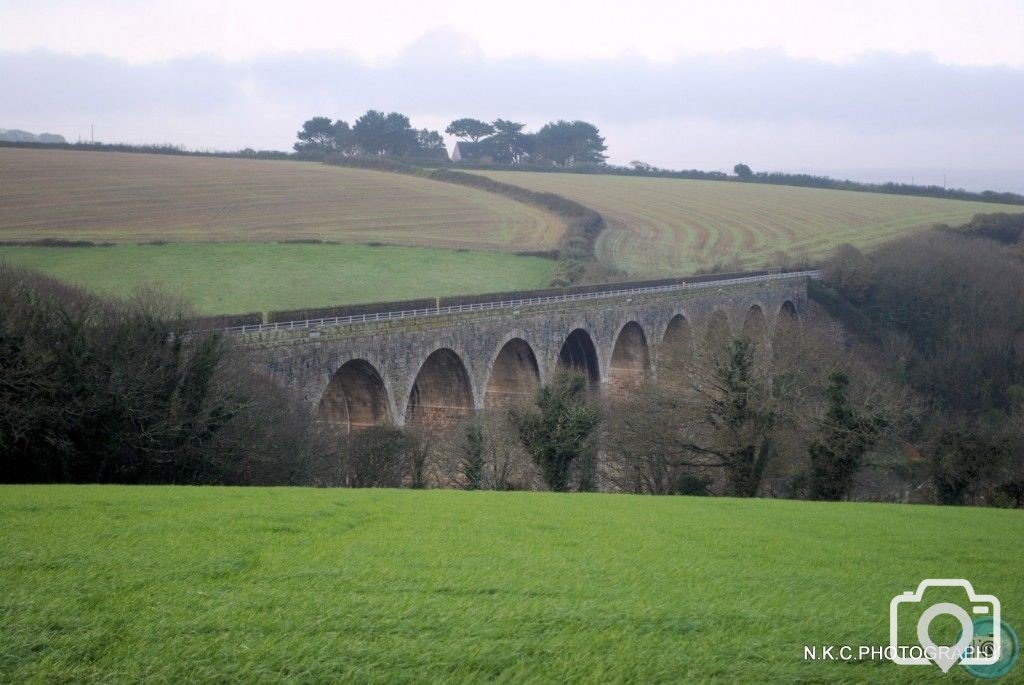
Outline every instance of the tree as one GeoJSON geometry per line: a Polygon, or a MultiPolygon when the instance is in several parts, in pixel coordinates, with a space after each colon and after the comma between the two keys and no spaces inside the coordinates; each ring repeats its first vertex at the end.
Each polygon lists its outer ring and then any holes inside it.
{"type": "Polygon", "coordinates": [[[937,501],[941,504],[956,505],[967,504],[972,496],[983,490],[990,474],[995,473],[1007,458],[1004,445],[998,440],[993,440],[977,431],[965,428],[957,428],[943,432],[932,457],[932,479],[936,492],[937,501]]]}
{"type": "MultiPolygon", "coordinates": [[[[790,495],[797,476],[807,477],[806,446],[815,436],[807,416],[814,415],[825,393],[826,374],[835,367],[841,350],[828,339],[826,327],[811,321],[789,326],[783,317],[772,331],[770,346],[760,337],[742,333],[736,341],[728,329],[709,323],[702,329],[687,330],[663,341],[658,350],[658,379],[619,401],[608,414],[602,446],[607,459],[604,480],[630,492],[660,494],[790,495]]],[[[879,390],[858,371],[858,406],[870,406],[880,393],[895,398],[899,395],[887,387],[879,390]]]]}
{"type": "Polygon", "coordinates": [[[297,152],[304,153],[323,154],[348,145],[349,125],[343,121],[332,122],[329,117],[318,116],[304,122],[302,129],[296,133],[298,140],[293,147],[297,152]]]}
{"type": "Polygon", "coordinates": [[[352,128],[352,142],[366,155],[390,155],[399,156],[408,154],[416,149],[418,140],[417,132],[411,127],[408,117],[397,112],[385,113],[374,110],[369,110],[357,120],[352,128]]]}
{"type": "Polygon", "coordinates": [[[486,152],[490,154],[497,163],[516,164],[524,160],[530,149],[530,136],[523,133],[524,124],[498,118],[492,124],[496,132],[484,141],[487,146],[486,152]]]}
{"type": "Polygon", "coordinates": [[[813,500],[840,500],[846,497],[851,489],[854,477],[862,465],[864,456],[874,445],[880,432],[888,423],[879,413],[869,418],[861,416],[851,403],[848,394],[850,382],[848,375],[842,372],[834,372],[830,377],[830,384],[827,391],[828,407],[822,427],[823,436],[813,441],[808,449],[811,467],[810,476],[810,495],[813,500]]]}
{"type": "Polygon", "coordinates": [[[734,165],[734,172],[737,177],[742,178],[750,178],[754,175],[751,169],[748,165],[741,163],[734,165]]]}
{"type": "Polygon", "coordinates": [[[893,242],[852,263],[846,256],[827,266],[826,284],[836,288],[855,308],[846,319],[866,317],[863,324],[877,340],[905,340],[900,362],[911,385],[935,399],[943,410],[977,416],[994,409],[1005,413],[1013,403],[1011,388],[1024,385],[1024,357],[1021,353],[1020,331],[1024,330],[1024,302],[1019,285],[1024,281],[1024,264],[1018,255],[994,241],[969,237],[953,231],[931,231],[893,242]]]}
{"type": "Polygon", "coordinates": [[[419,163],[428,164],[435,162],[443,162],[448,160],[448,153],[442,136],[436,131],[425,129],[414,130],[415,136],[415,145],[404,154],[409,157],[416,159],[419,163]]]}
{"type": "MultiPolygon", "coordinates": [[[[701,472],[718,466],[692,446],[702,418],[701,408],[688,406],[684,390],[678,386],[676,373],[683,370],[670,362],[659,366],[659,382],[645,385],[617,402],[604,427],[602,446],[607,458],[606,479],[618,489],[637,494],[669,495],[674,494],[697,494],[687,487],[691,481],[701,477],[701,472]]],[[[665,362],[670,351],[664,350],[661,361],[665,362]]]]}
{"type": "Polygon", "coordinates": [[[417,485],[415,475],[415,463],[421,452],[419,441],[411,434],[397,427],[385,425],[378,425],[365,428],[353,434],[349,442],[344,465],[344,484],[353,487],[401,487],[407,476],[413,475],[413,486],[417,485]]]}
{"type": "Polygon", "coordinates": [[[480,423],[474,421],[467,426],[463,445],[462,474],[465,480],[467,489],[475,490],[484,488],[485,468],[485,446],[483,432],[480,423]]]}
{"type": "Polygon", "coordinates": [[[568,491],[570,470],[574,461],[585,454],[590,446],[588,441],[600,420],[598,412],[587,403],[588,382],[585,376],[576,372],[563,372],[558,374],[552,382],[538,390],[533,408],[515,408],[510,411],[510,418],[518,433],[522,443],[536,465],[540,468],[544,479],[550,489],[557,492],[568,491]]]}
{"type": "Polygon", "coordinates": [[[307,412],[285,390],[255,372],[245,353],[223,334],[190,332],[193,322],[183,304],[154,292],[143,292],[128,300],[109,301],[26,270],[0,264],[0,482],[69,482],[271,484],[309,482],[319,450],[307,412]]]}
{"type": "Polygon", "coordinates": [[[768,391],[764,383],[754,374],[754,344],[745,337],[732,340],[726,361],[716,361],[712,384],[716,392],[708,409],[708,420],[715,432],[714,441],[708,450],[718,455],[726,471],[731,493],[740,496],[752,497],[757,495],[766,467],[775,450],[774,433],[776,413],[772,404],[760,401],[757,395],[768,391]]]}
{"type": "Polygon", "coordinates": [[[344,154],[348,154],[352,152],[354,147],[354,143],[351,128],[347,122],[338,119],[334,126],[334,149],[344,154]]]}
{"type": "Polygon", "coordinates": [[[606,158],[603,153],[607,148],[597,128],[591,124],[581,121],[568,122],[560,120],[546,125],[536,134],[536,153],[543,158],[561,166],[571,166],[577,164],[603,164],[606,158]]]}
{"type": "Polygon", "coordinates": [[[428,436],[421,434],[409,434],[408,458],[411,468],[410,486],[414,489],[425,489],[427,486],[427,475],[426,470],[430,448],[428,436]]]}
{"type": "Polygon", "coordinates": [[[452,121],[444,132],[459,138],[467,138],[474,143],[478,143],[480,139],[494,134],[496,131],[495,127],[486,122],[470,118],[463,118],[452,121]]]}
{"type": "Polygon", "coordinates": [[[416,130],[417,148],[422,151],[442,150],[446,148],[443,137],[436,131],[425,129],[416,130]]]}

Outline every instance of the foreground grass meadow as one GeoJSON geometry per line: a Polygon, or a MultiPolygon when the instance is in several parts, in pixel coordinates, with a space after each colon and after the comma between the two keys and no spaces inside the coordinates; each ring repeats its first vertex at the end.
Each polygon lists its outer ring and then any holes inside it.
{"type": "Polygon", "coordinates": [[[9,682],[105,682],[151,680],[169,682],[541,682],[680,682],[971,682],[957,667],[945,678],[935,667],[900,667],[887,662],[804,662],[804,644],[885,644],[890,598],[927,577],[968,577],[978,590],[998,595],[1009,624],[1024,627],[1024,518],[1019,511],[784,501],[484,492],[85,486],[10,486],[0,488],[0,587],[0,679],[9,682]]]}

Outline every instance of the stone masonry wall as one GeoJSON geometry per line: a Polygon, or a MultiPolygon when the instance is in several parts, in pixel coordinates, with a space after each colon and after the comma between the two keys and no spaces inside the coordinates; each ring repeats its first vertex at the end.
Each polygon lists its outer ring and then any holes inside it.
{"type": "Polygon", "coordinates": [[[482,408],[492,366],[502,347],[517,337],[525,341],[535,354],[541,383],[548,381],[558,368],[560,351],[569,334],[579,328],[588,334],[596,350],[599,377],[603,388],[608,381],[613,351],[620,332],[630,322],[637,322],[645,335],[654,372],[657,366],[657,350],[673,317],[684,316],[694,335],[703,336],[709,318],[717,311],[724,312],[733,331],[738,333],[751,309],[759,306],[769,327],[773,328],[784,304],[789,301],[801,317],[807,310],[806,281],[794,279],[656,294],[534,306],[515,310],[497,310],[291,331],[281,330],[246,335],[244,342],[250,348],[254,366],[281,384],[294,390],[314,406],[319,405],[332,378],[347,361],[363,359],[380,375],[390,416],[399,426],[405,423],[409,399],[424,361],[435,351],[447,348],[455,353],[466,369],[474,408],[482,408]]]}

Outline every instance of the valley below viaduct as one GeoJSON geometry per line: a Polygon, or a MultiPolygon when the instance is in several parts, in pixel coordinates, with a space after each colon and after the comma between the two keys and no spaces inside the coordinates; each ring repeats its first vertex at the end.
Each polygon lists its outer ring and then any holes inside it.
{"type": "Polygon", "coordinates": [[[772,274],[657,288],[622,289],[574,299],[567,297],[476,305],[466,310],[407,313],[389,319],[263,326],[240,334],[256,368],[303,398],[320,411],[322,417],[350,431],[380,423],[420,426],[444,425],[482,409],[502,406],[528,397],[560,369],[573,368],[587,375],[595,391],[607,393],[657,373],[659,350],[664,345],[699,339],[717,332],[737,334],[753,330],[768,336],[782,317],[802,317],[807,305],[807,280],[814,272],[772,274]]]}

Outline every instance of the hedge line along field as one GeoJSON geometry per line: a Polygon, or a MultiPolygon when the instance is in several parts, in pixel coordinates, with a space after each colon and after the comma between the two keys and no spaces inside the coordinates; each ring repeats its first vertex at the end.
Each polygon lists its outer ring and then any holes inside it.
{"type": "Polygon", "coordinates": [[[602,263],[632,274],[686,273],[735,258],[740,266],[751,267],[780,263],[780,252],[788,258],[823,257],[844,242],[866,249],[905,233],[930,227],[936,223],[962,224],[978,212],[1024,212],[1024,207],[932,198],[732,182],[574,174],[481,171],[494,179],[536,190],[558,193],[601,212],[610,226],[600,237],[595,248],[602,263]]]}
{"type": "Polygon", "coordinates": [[[276,241],[313,239],[351,243],[375,242],[436,247],[507,251],[540,250],[557,247],[565,226],[556,216],[501,196],[411,176],[329,166],[311,162],[275,161],[107,152],[0,148],[0,241],[24,241],[44,239],[84,240],[115,243],[276,241]]]}
{"type": "Polygon", "coordinates": [[[0,246],[0,260],[31,268],[100,293],[126,297],[142,286],[156,287],[176,297],[183,297],[201,314],[227,314],[301,308],[540,288],[548,283],[557,264],[552,260],[491,252],[460,251],[412,247],[317,244],[229,243],[217,244],[124,245],[71,248],[60,247],[0,246]]]}
{"type": "Polygon", "coordinates": [[[882,661],[804,661],[804,645],[887,645],[890,598],[928,578],[963,577],[1002,601],[1003,618],[1020,633],[1024,623],[1024,519],[1020,511],[923,506],[577,494],[189,487],[7,486],[0,489],[0,586],[0,679],[12,682],[473,682],[487,680],[502,682],[976,682],[957,667],[945,677],[934,667],[905,667],[882,661]]]}

